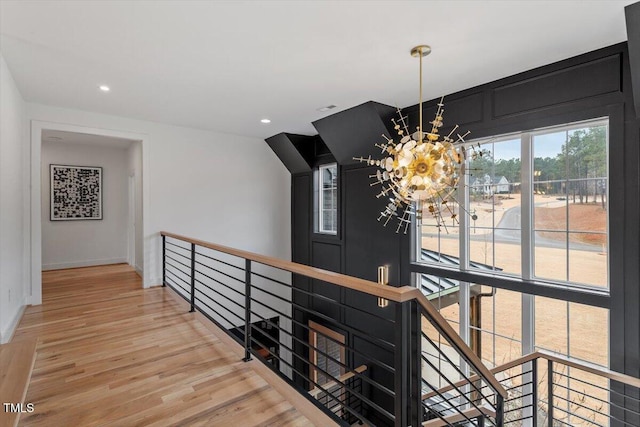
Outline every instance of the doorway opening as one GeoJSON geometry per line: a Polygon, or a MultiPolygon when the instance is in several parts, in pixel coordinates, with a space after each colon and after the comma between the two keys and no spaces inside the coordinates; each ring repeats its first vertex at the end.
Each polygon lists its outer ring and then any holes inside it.
{"type": "Polygon", "coordinates": [[[42,271],[91,266],[127,263],[141,272],[143,267],[137,263],[143,258],[137,256],[137,249],[142,247],[141,235],[136,234],[136,224],[142,216],[142,205],[139,201],[136,178],[141,176],[142,163],[140,141],[83,133],[44,129],[42,133],[41,159],[42,247],[42,271]]]}
{"type": "Polygon", "coordinates": [[[143,286],[147,285],[145,267],[144,214],[145,196],[143,178],[147,172],[143,168],[146,135],[133,133],[46,122],[32,121],[31,155],[31,304],[36,305],[42,303],[42,271],[48,270],[127,263],[143,278],[143,286]]]}

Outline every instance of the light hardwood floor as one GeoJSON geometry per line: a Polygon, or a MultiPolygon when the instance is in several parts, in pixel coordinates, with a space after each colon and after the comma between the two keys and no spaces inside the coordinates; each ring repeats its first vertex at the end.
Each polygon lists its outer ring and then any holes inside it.
{"type": "Polygon", "coordinates": [[[235,353],[212,333],[170,295],[168,288],[141,289],[140,279],[128,265],[117,265],[48,272],[43,273],[43,305],[27,308],[13,341],[37,339],[37,358],[25,401],[34,403],[35,412],[22,415],[19,426],[92,426],[105,425],[128,426],[140,425],[167,426],[308,426],[312,424],[235,353]]]}
{"type": "Polygon", "coordinates": [[[35,359],[35,354],[36,340],[24,340],[0,345],[0,405],[0,427],[11,427],[15,426],[23,407],[18,409],[14,412],[10,409],[5,408],[5,403],[14,404],[23,403],[26,393],[35,359]]]}

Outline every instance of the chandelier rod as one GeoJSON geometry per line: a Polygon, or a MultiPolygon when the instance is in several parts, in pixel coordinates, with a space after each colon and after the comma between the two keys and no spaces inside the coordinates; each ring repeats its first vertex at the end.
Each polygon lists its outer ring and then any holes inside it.
{"type": "Polygon", "coordinates": [[[422,108],[423,98],[423,63],[422,58],[427,55],[431,53],[431,47],[427,45],[419,45],[411,49],[410,54],[415,57],[418,56],[420,60],[419,73],[419,129],[418,144],[422,144],[423,140],[423,113],[422,108]]]}
{"type": "Polygon", "coordinates": [[[419,58],[419,64],[420,62],[419,71],[419,92],[420,90],[419,99],[419,144],[422,144],[423,140],[423,111],[422,106],[423,98],[423,60],[422,49],[419,58]]]}

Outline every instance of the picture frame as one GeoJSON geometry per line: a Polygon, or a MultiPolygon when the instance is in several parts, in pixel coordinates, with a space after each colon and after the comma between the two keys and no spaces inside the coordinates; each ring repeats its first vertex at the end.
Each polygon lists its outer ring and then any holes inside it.
{"type": "Polygon", "coordinates": [[[50,164],[50,221],[99,220],[103,220],[102,193],[102,167],[50,164]]]}

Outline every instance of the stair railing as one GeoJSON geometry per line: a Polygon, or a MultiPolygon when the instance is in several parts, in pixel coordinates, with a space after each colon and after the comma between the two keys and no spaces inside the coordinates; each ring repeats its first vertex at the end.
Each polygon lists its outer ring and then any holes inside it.
{"type": "Polygon", "coordinates": [[[503,404],[508,392],[417,288],[380,286],[373,282],[162,231],[163,286],[169,287],[190,304],[190,311],[198,311],[244,347],[245,360],[259,359],[340,425],[360,424],[386,426],[452,425],[463,422],[501,426],[503,422],[503,404]],[[440,393],[443,384],[455,387],[462,380],[457,393],[440,393]],[[425,392],[436,393],[431,401],[423,399],[425,392]],[[378,307],[378,298],[389,301],[388,306],[378,307]],[[435,344],[445,342],[446,347],[435,344]]]}
{"type": "MultiPolygon", "coordinates": [[[[623,426],[640,427],[640,379],[610,370],[598,365],[543,350],[542,349],[491,369],[491,372],[497,376],[507,392],[507,397],[504,404],[504,414],[503,425],[508,426],[623,426]]],[[[477,375],[438,389],[438,393],[450,393],[480,379],[477,375]]],[[[432,391],[423,395],[424,400],[432,399],[437,393],[432,391]]]]}

